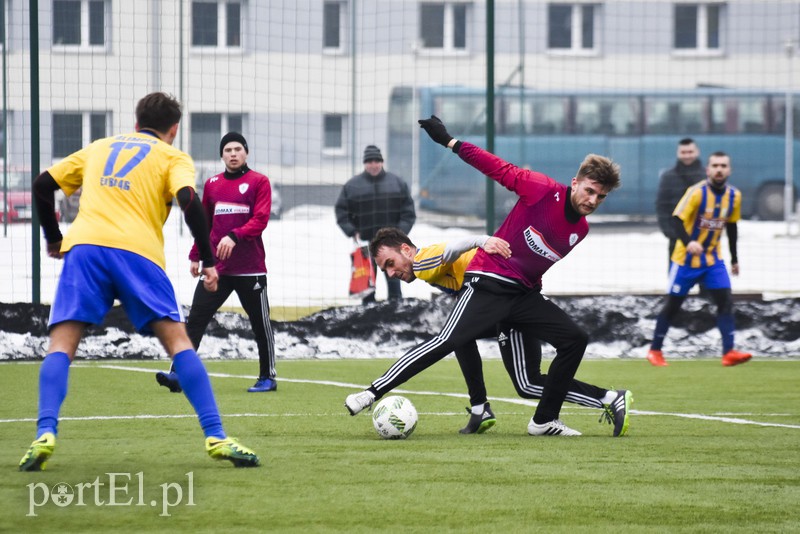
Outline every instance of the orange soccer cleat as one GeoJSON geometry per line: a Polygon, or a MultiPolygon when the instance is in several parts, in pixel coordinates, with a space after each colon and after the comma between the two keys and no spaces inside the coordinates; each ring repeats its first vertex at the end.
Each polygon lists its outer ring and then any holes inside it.
{"type": "Polygon", "coordinates": [[[722,366],[733,366],[741,364],[746,362],[752,358],[752,354],[738,351],[732,349],[725,354],[722,358],[722,366]]]}
{"type": "Polygon", "coordinates": [[[647,355],[648,361],[654,366],[667,366],[668,364],[664,359],[662,351],[660,350],[650,349],[647,355]]]}

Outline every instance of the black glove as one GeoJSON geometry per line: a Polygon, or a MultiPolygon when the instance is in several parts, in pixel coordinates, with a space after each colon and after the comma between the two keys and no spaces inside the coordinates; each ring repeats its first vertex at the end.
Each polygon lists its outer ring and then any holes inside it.
{"type": "Polygon", "coordinates": [[[446,147],[453,138],[447,131],[444,125],[440,119],[433,114],[430,119],[426,119],[418,120],[420,127],[424,129],[433,141],[446,147]]]}

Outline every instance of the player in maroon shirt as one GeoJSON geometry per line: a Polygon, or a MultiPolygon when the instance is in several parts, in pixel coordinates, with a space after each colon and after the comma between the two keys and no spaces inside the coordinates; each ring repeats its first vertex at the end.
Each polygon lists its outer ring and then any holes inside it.
{"type": "MultiPolygon", "coordinates": [[[[187,331],[195,349],[199,346],[206,329],[214,315],[234,290],[252,326],[259,353],[259,377],[249,392],[266,392],[277,390],[275,363],[274,337],[270,322],[264,245],[262,235],[268,223],[271,209],[271,185],[267,177],[250,169],[246,163],[249,151],[245,138],[237,132],[229,132],[220,140],[220,155],[226,167],[225,171],[208,179],[204,187],[202,203],[211,226],[210,235],[212,248],[216,251],[217,269],[220,277],[217,293],[206,291],[201,282],[197,285],[187,323],[187,331]]],[[[159,372],[156,376],[159,383],[174,392],[181,389],[174,373],[159,372]]],[[[197,277],[200,273],[200,258],[197,247],[193,246],[189,254],[191,275],[197,277]]]]}
{"type": "MultiPolygon", "coordinates": [[[[538,406],[528,426],[529,435],[581,435],[559,420],[560,410],[588,343],[588,335],[562,310],[541,294],[541,277],[550,267],[570,252],[586,235],[589,229],[585,216],[593,213],[611,191],[620,185],[619,166],[606,157],[590,154],[584,159],[568,187],[543,174],[517,167],[474,145],[453,139],[439,119],[434,116],[418,122],[435,142],[450,148],[466,162],[518,195],[519,199],[495,235],[508,242],[514,254],[509,258],[478,251],[468,267],[459,299],[440,333],[408,351],[365,391],[348,395],[345,405],[352,416],[368,407],[377,399],[455,349],[472,340],[489,326],[501,322],[529,333],[553,346],[557,353],[550,366],[538,406]]],[[[611,408],[627,410],[630,399],[624,395],[622,406],[611,408]]]]}

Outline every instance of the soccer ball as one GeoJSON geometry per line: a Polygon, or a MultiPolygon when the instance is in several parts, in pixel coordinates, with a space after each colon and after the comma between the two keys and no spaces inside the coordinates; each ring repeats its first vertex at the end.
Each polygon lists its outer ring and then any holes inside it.
{"type": "Polygon", "coordinates": [[[411,435],[415,429],[418,419],[418,414],[413,404],[407,398],[400,396],[390,396],[383,399],[377,404],[373,410],[373,423],[376,430],[381,437],[385,439],[404,439],[411,435]]]}

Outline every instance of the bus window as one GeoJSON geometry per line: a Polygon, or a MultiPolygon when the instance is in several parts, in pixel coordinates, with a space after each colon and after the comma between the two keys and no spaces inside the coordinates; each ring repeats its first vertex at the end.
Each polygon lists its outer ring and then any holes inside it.
{"type": "Polygon", "coordinates": [[[766,97],[752,97],[742,96],[740,97],[715,98],[711,108],[712,133],[732,134],[740,133],[753,134],[767,133],[768,129],[767,113],[768,107],[766,97]]]}
{"type": "Polygon", "coordinates": [[[737,131],[744,133],[767,133],[767,115],[768,109],[766,97],[748,97],[739,99],[738,127],[737,131]]]}
{"type": "Polygon", "coordinates": [[[445,95],[435,98],[434,107],[434,114],[441,118],[447,125],[449,131],[455,135],[485,135],[486,129],[486,103],[484,98],[478,95],[445,95]]]}
{"type": "MultiPolygon", "coordinates": [[[[772,101],[772,125],[771,133],[785,135],[785,110],[786,108],[785,97],[781,96],[773,96],[772,101]]],[[[793,109],[794,107],[793,123],[794,137],[800,137],[800,97],[795,95],[793,99],[793,109]]]]}
{"type": "Polygon", "coordinates": [[[711,133],[727,133],[731,134],[736,133],[735,124],[735,102],[730,99],[715,99],[711,108],[711,133]]]}
{"type": "Polygon", "coordinates": [[[416,117],[413,116],[413,100],[411,90],[406,90],[406,88],[395,88],[392,93],[391,100],[388,112],[388,122],[390,134],[408,133],[412,127],[416,127],[416,117]]]}
{"type": "Polygon", "coordinates": [[[510,96],[503,99],[501,127],[497,133],[504,135],[510,135],[531,134],[532,127],[533,104],[530,100],[517,98],[510,96]]]}
{"type": "Polygon", "coordinates": [[[567,132],[567,122],[569,102],[567,97],[544,97],[542,98],[535,98],[533,101],[533,118],[532,133],[537,134],[563,134],[567,132]]]}
{"type": "Polygon", "coordinates": [[[519,98],[505,97],[503,129],[497,132],[507,135],[530,134],[564,134],[566,130],[568,102],[568,97],[529,97],[520,102],[519,98]]]}
{"type": "Polygon", "coordinates": [[[708,125],[705,119],[705,111],[707,107],[707,99],[700,97],[665,97],[656,96],[645,98],[645,134],[665,134],[694,135],[708,132],[708,125]]]}
{"type": "Polygon", "coordinates": [[[575,106],[575,133],[580,134],[611,135],[633,135],[638,133],[638,101],[634,98],[627,98],[589,97],[577,96],[575,106]]]}

